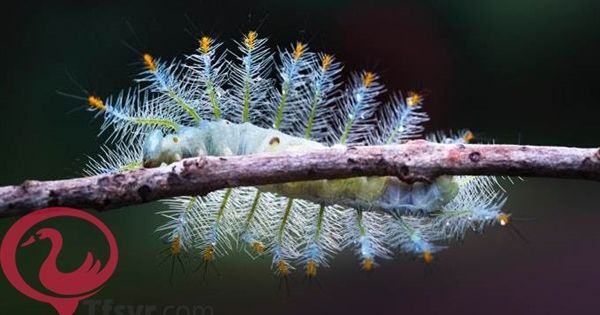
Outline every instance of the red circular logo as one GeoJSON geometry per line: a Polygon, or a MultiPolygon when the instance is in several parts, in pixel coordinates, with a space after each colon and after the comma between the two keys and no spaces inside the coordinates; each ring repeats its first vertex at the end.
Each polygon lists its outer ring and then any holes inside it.
{"type": "Polygon", "coordinates": [[[118,250],[116,241],[113,235],[106,225],[97,218],[86,212],[70,208],[58,207],[53,207],[36,211],[24,216],[12,225],[5,235],[0,248],[0,263],[3,271],[11,284],[23,294],[33,299],[50,304],[57,310],[60,315],[70,315],[74,313],[80,301],[96,294],[115,271],[118,259],[118,250]],[[84,261],[78,269],[67,273],[58,270],[56,261],[63,244],[62,234],[57,229],[45,227],[39,229],[25,241],[21,242],[26,233],[36,224],[57,217],[68,217],[83,220],[93,225],[104,235],[109,247],[109,257],[103,267],[101,261],[94,257],[93,253],[88,251],[84,261]],[[44,287],[56,295],[49,295],[32,288],[22,277],[18,269],[16,261],[16,253],[19,248],[31,245],[38,241],[49,241],[51,245],[50,252],[43,262],[39,271],[39,280],[44,287]]]}

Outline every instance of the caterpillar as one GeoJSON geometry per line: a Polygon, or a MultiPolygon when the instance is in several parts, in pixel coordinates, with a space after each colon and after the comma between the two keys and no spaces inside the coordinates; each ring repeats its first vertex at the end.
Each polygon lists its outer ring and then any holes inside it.
{"type": "MultiPolygon", "coordinates": [[[[251,30],[235,43],[238,48],[233,51],[223,49],[222,44],[207,36],[200,37],[196,51],[179,60],[164,61],[147,54],[142,55],[144,67],[133,88],[104,99],[94,95],[88,95],[88,109],[103,117],[100,134],[107,134],[107,144],[99,158],[89,160],[86,173],[90,175],[161,166],[186,158],[202,155],[223,156],[288,151],[298,151],[331,146],[399,144],[419,138],[448,143],[466,143],[473,140],[473,134],[466,130],[454,134],[436,133],[425,135],[423,125],[429,118],[423,110],[424,96],[417,92],[393,93],[386,99],[386,89],[375,72],[367,71],[355,72],[346,83],[341,82],[342,65],[332,54],[311,52],[306,44],[299,42],[273,53],[267,45],[267,40],[251,30]]],[[[188,196],[164,200],[164,209],[159,212],[168,221],[156,229],[169,245],[166,250],[173,259],[171,270],[182,254],[197,258],[205,270],[221,257],[233,251],[242,250],[254,256],[270,255],[273,272],[285,279],[298,267],[306,277],[315,278],[320,268],[327,266],[334,255],[345,249],[353,249],[358,257],[361,269],[372,271],[381,259],[387,259],[400,252],[422,258],[425,263],[432,263],[434,253],[445,248],[450,241],[463,238],[468,230],[481,232],[490,225],[509,225],[510,215],[502,211],[507,198],[496,178],[483,176],[442,176],[430,182],[406,183],[395,177],[380,176],[330,180],[304,181],[254,187],[228,188],[201,196],[188,196]]]]}

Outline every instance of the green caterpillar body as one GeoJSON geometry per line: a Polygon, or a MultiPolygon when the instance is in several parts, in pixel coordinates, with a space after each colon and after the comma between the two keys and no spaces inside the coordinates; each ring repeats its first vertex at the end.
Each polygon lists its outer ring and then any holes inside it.
{"type": "MultiPolygon", "coordinates": [[[[382,211],[392,214],[401,214],[418,211],[431,212],[453,199],[459,187],[449,176],[438,177],[432,184],[419,183],[407,184],[392,176],[382,177],[358,177],[346,179],[306,181],[261,186],[256,188],[262,191],[276,193],[286,197],[303,199],[320,204],[333,205],[338,204],[351,208],[369,211],[382,211]]],[[[145,167],[156,167],[164,163],[168,164],[182,159],[202,155],[220,156],[235,155],[244,155],[269,152],[300,151],[310,149],[327,147],[317,142],[288,135],[276,130],[258,127],[248,123],[237,124],[224,120],[218,121],[203,121],[199,127],[186,127],[173,134],[165,135],[159,130],[154,131],[145,140],[143,148],[143,162],[145,167]]]]}

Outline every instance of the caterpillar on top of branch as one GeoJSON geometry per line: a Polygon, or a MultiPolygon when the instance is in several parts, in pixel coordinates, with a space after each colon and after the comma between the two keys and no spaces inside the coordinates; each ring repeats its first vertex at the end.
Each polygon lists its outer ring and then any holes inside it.
{"type": "MultiPolygon", "coordinates": [[[[429,119],[423,111],[423,95],[413,92],[384,95],[386,90],[376,73],[368,71],[357,72],[343,85],[340,62],[331,54],[312,52],[306,44],[298,42],[275,53],[270,50],[265,39],[252,31],[242,37],[235,51],[223,51],[220,43],[206,36],[199,39],[197,51],[180,61],[165,62],[148,54],[141,56],[145,66],[134,87],[113,97],[102,99],[94,95],[89,96],[89,109],[104,117],[101,132],[108,134],[109,143],[100,157],[89,162],[87,174],[100,174],[146,167],[156,167],[199,155],[224,156],[268,152],[297,151],[332,146],[397,144],[424,137],[423,123],[429,119]]],[[[371,271],[379,261],[400,252],[422,258],[427,263],[432,261],[434,253],[445,247],[450,240],[463,238],[468,230],[481,231],[488,226],[509,224],[510,216],[502,211],[506,198],[494,177],[476,176],[441,176],[431,182],[406,183],[391,175],[331,180],[302,181],[253,187],[228,188],[201,196],[180,197],[167,200],[161,213],[168,221],[157,229],[169,245],[168,252],[179,260],[182,253],[195,257],[206,270],[219,258],[234,250],[244,250],[253,256],[270,255],[275,273],[284,278],[297,269],[311,279],[337,253],[346,248],[354,249],[363,270],[371,271]]],[[[474,139],[471,132],[463,131],[453,135],[433,134],[429,140],[447,143],[466,143],[474,139]]]]}

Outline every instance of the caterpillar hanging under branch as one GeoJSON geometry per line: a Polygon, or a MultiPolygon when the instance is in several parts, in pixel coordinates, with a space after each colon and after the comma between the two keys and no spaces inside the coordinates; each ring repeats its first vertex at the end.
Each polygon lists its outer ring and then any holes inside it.
{"type": "MultiPolygon", "coordinates": [[[[429,118],[422,110],[423,96],[418,93],[393,93],[385,100],[385,90],[378,75],[371,71],[356,72],[342,88],[341,76],[342,66],[331,54],[312,53],[305,44],[298,42],[274,55],[266,44],[266,39],[252,31],[244,35],[233,52],[221,49],[221,44],[206,36],[200,38],[197,50],[180,61],[164,62],[145,53],[142,57],[144,69],[135,86],[113,98],[88,97],[89,109],[104,117],[101,133],[108,133],[108,144],[99,158],[91,160],[85,173],[94,174],[123,171],[144,167],[159,167],[185,158],[203,155],[221,156],[304,150],[331,146],[396,144],[425,136],[423,125],[429,118]]],[[[501,210],[507,198],[495,178],[482,176],[441,176],[430,182],[405,183],[392,175],[330,180],[302,181],[254,187],[229,188],[204,195],[173,198],[165,201],[165,209],[159,212],[168,221],[157,229],[169,244],[168,253],[179,262],[183,253],[201,262],[205,270],[222,256],[234,250],[242,250],[254,255],[271,255],[275,274],[286,277],[300,266],[307,277],[315,277],[319,268],[326,266],[335,254],[347,248],[354,249],[364,270],[372,270],[380,259],[389,258],[397,251],[421,257],[426,262],[431,262],[435,252],[444,248],[450,240],[463,238],[468,230],[481,231],[489,225],[508,225],[511,217],[501,210]]],[[[470,131],[462,131],[455,134],[434,133],[427,139],[440,142],[465,143],[474,139],[470,131]]]]}

